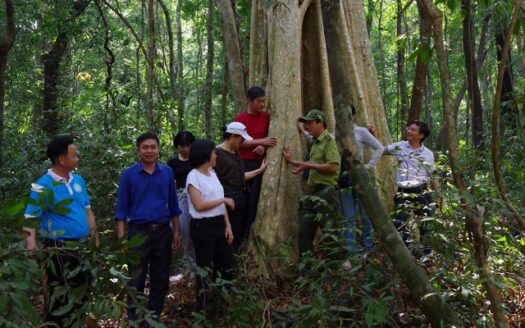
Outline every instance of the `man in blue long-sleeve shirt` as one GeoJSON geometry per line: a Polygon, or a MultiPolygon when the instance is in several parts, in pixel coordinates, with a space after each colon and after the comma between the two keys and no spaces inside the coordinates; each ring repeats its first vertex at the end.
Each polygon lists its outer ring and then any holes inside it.
{"type": "MultiPolygon", "coordinates": [[[[169,271],[171,260],[171,247],[178,248],[181,243],[178,216],[181,212],[179,208],[172,168],[157,162],[160,149],[158,136],[151,133],[145,133],[138,137],[136,144],[140,161],[134,165],[125,169],[120,176],[117,199],[117,208],[115,217],[117,224],[117,232],[119,240],[124,237],[125,222],[128,222],[128,240],[137,235],[146,237],[145,242],[133,249],[139,256],[140,260],[138,264],[128,264],[128,269],[131,279],[128,284],[136,289],[138,293],[143,293],[147,273],[149,270],[150,284],[150,290],[147,310],[153,311],[158,320],[161,314],[169,284],[169,271]]],[[[130,298],[128,302],[128,320],[133,321],[137,320],[135,301],[130,298]]]]}

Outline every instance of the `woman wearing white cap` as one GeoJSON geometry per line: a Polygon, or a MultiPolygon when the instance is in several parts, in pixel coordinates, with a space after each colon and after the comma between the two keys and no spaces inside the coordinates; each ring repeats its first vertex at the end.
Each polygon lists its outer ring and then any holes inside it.
{"type": "Polygon", "coordinates": [[[264,161],[258,169],[244,173],[244,166],[238,152],[244,140],[252,140],[252,138],[247,132],[245,125],[239,122],[233,122],[223,127],[223,141],[217,148],[217,162],[215,168],[218,177],[224,189],[225,196],[233,199],[235,203],[235,209],[228,209],[228,213],[234,237],[234,248],[237,253],[241,252],[244,246],[244,240],[247,217],[246,209],[247,201],[247,197],[245,181],[263,173],[268,164],[264,161]]]}

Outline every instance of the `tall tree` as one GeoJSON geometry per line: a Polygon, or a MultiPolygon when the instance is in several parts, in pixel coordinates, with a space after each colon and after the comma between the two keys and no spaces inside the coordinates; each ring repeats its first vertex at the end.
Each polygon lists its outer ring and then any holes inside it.
{"type": "MultiPolygon", "coordinates": [[[[505,69],[503,74],[502,87],[499,101],[501,105],[502,118],[501,122],[503,127],[507,129],[516,127],[516,122],[518,121],[515,114],[517,110],[512,102],[512,94],[514,89],[513,72],[511,63],[512,59],[510,51],[506,58],[505,69]]],[[[500,20],[495,22],[496,28],[495,38],[496,48],[496,53],[498,62],[501,62],[503,58],[503,51],[505,44],[505,38],[508,24],[504,23],[508,20],[500,17],[500,20]]]]}
{"type": "Polygon", "coordinates": [[[215,56],[214,47],[214,0],[208,0],[207,29],[207,54],[206,77],[205,85],[204,90],[204,103],[205,127],[206,139],[213,140],[214,131],[212,125],[212,90],[214,67],[214,54],[215,56]]]}
{"type": "Polygon", "coordinates": [[[416,2],[417,4],[419,19],[419,43],[417,51],[416,65],[415,70],[410,109],[408,114],[407,123],[408,123],[414,120],[418,120],[423,107],[423,103],[426,86],[428,71],[428,62],[430,57],[431,51],[430,38],[431,40],[431,23],[425,12],[421,7],[420,2],[416,2]]]}
{"type": "Polygon", "coordinates": [[[178,126],[179,130],[183,130],[185,126],[184,122],[185,104],[184,74],[183,69],[183,48],[182,43],[183,39],[182,32],[182,24],[181,20],[182,2],[185,0],[178,0],[176,8],[176,24],[177,46],[176,70],[177,74],[177,85],[179,93],[177,104],[178,118],[178,126]]]}
{"type": "Polygon", "coordinates": [[[242,57],[240,49],[237,25],[233,8],[230,0],[216,0],[221,18],[222,25],[221,23],[224,45],[224,49],[226,49],[227,55],[229,61],[228,66],[232,89],[232,94],[235,111],[238,113],[244,110],[246,105],[245,98],[245,85],[243,71],[243,66],[242,57]]]}
{"type": "Polygon", "coordinates": [[[456,133],[456,118],[452,110],[452,106],[448,65],[443,34],[443,12],[430,0],[417,0],[422,2],[424,9],[430,17],[432,21],[433,34],[439,68],[443,102],[447,128],[448,155],[452,172],[454,182],[461,196],[461,200],[466,216],[466,227],[474,247],[474,257],[477,265],[490,302],[490,307],[497,327],[503,328],[508,327],[506,319],[506,313],[502,305],[498,289],[494,280],[488,261],[488,244],[485,238],[483,213],[479,209],[473,196],[469,194],[465,184],[459,164],[457,149],[456,133]]]}
{"type": "Polygon", "coordinates": [[[484,148],[483,127],[483,122],[482,118],[483,114],[480,90],[479,88],[475,57],[474,54],[474,41],[473,32],[472,9],[471,0],[462,0],[463,26],[463,45],[467,78],[467,87],[470,104],[472,111],[472,134],[473,144],[475,148],[480,150],[484,148]]]}
{"type": "Polygon", "coordinates": [[[399,121],[403,122],[406,120],[408,109],[408,96],[407,83],[405,61],[405,55],[406,49],[404,40],[406,36],[403,30],[404,14],[404,8],[401,0],[397,0],[396,31],[397,29],[397,84],[399,92],[398,111],[398,117],[400,117],[399,121]]]}
{"type": "Polygon", "coordinates": [[[58,26],[58,33],[50,51],[42,56],[42,61],[44,65],[44,81],[42,117],[42,121],[41,128],[50,136],[57,134],[59,127],[60,116],[58,106],[59,92],[58,88],[60,80],[60,67],[70,41],[72,26],[76,18],[82,14],[89,4],[91,0],[76,0],[73,4],[68,17],[62,18],[65,20],[58,26]]]}
{"type": "Polygon", "coordinates": [[[154,67],[156,50],[156,39],[155,24],[156,2],[155,0],[148,0],[147,5],[147,38],[148,36],[147,56],[148,60],[146,66],[146,83],[147,87],[146,96],[146,114],[148,130],[154,132],[158,131],[157,130],[154,113],[154,99],[153,99],[155,75],[154,67]]]}
{"type": "Polygon", "coordinates": [[[5,34],[0,41],[0,165],[3,161],[4,127],[4,118],[5,106],[4,102],[5,96],[5,75],[7,64],[8,54],[14,43],[16,35],[14,16],[14,5],[12,0],[5,0],[6,28],[5,34]]]}

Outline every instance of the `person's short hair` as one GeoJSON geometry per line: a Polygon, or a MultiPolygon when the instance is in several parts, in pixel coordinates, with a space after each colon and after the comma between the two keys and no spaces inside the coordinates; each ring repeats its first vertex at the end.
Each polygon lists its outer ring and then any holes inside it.
{"type": "Polygon", "coordinates": [[[176,135],[173,140],[174,144],[175,147],[180,146],[188,146],[192,144],[195,140],[195,139],[194,135],[190,132],[186,130],[182,130],[184,131],[179,131],[176,135]]]}
{"type": "Polygon", "coordinates": [[[413,124],[417,125],[419,127],[419,131],[421,134],[422,132],[424,136],[421,140],[422,143],[429,135],[430,135],[431,131],[427,124],[424,122],[418,120],[414,120],[414,121],[409,122],[407,126],[408,127],[413,124]]]}
{"type": "Polygon", "coordinates": [[[265,97],[266,95],[265,91],[261,87],[255,86],[253,86],[249,88],[246,93],[246,97],[247,99],[252,101],[260,97],[265,97]]]}
{"type": "Polygon", "coordinates": [[[141,134],[136,140],[136,147],[140,149],[140,145],[145,141],[149,139],[151,139],[155,140],[158,146],[160,146],[160,142],[158,137],[155,133],[149,132],[148,132],[141,134]]]}
{"type": "Polygon", "coordinates": [[[68,154],[68,146],[74,143],[74,138],[69,135],[59,135],[52,138],[48,143],[46,153],[48,157],[53,164],[57,161],[59,157],[68,154]]]}
{"type": "Polygon", "coordinates": [[[215,150],[216,146],[214,145],[216,144],[211,141],[203,139],[198,139],[193,142],[190,151],[189,158],[190,164],[192,168],[197,168],[205,163],[210,160],[212,154],[215,150]]]}

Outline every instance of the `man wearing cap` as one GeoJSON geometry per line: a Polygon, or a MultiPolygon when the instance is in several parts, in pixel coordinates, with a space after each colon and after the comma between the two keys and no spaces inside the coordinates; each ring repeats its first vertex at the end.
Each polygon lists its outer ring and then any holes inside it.
{"type": "MultiPolygon", "coordinates": [[[[320,226],[323,233],[330,233],[340,234],[341,218],[339,214],[340,210],[340,198],[336,188],[340,171],[340,155],[334,137],[330,135],[326,129],[326,119],[324,113],[314,108],[305,116],[299,118],[300,122],[304,123],[306,129],[314,139],[310,153],[310,161],[307,162],[292,160],[288,146],[283,149],[283,155],[287,163],[293,165],[292,173],[297,174],[307,169],[310,170],[307,183],[309,189],[305,196],[315,196],[313,197],[305,197],[300,201],[299,212],[299,248],[300,254],[313,250],[313,242],[316,230],[320,226]],[[323,216],[319,219],[319,214],[323,216]]],[[[328,243],[337,247],[339,243],[328,243]]],[[[333,239],[328,236],[328,240],[333,239]]]]}
{"type": "MultiPolygon", "coordinates": [[[[235,117],[235,121],[242,123],[246,126],[247,132],[253,139],[244,141],[239,151],[240,156],[243,161],[246,172],[255,170],[261,166],[268,147],[274,147],[277,143],[277,139],[268,136],[270,114],[265,110],[266,106],[266,94],[264,90],[257,86],[253,86],[248,89],[246,94],[247,102],[247,110],[235,117]]],[[[247,221],[246,233],[243,238],[247,240],[251,226],[255,219],[262,181],[262,174],[246,182],[248,188],[247,221]]]]}
{"type": "MultiPolygon", "coordinates": [[[[125,223],[128,223],[128,240],[137,235],[145,238],[144,243],[132,249],[139,256],[139,263],[128,263],[129,276],[133,279],[128,282],[129,286],[135,288],[138,293],[143,293],[147,274],[149,273],[150,289],[147,309],[152,311],[159,321],[169,284],[169,272],[171,261],[171,248],[178,248],[181,244],[178,216],[181,212],[178,205],[178,201],[172,169],[168,166],[157,162],[160,150],[158,137],[152,133],[144,133],[138,137],[136,142],[137,150],[140,161],[124,170],[119,178],[115,219],[117,223],[117,234],[119,239],[123,239],[125,223]]],[[[136,301],[130,297],[128,301],[128,320],[137,321],[136,301]]]]}

